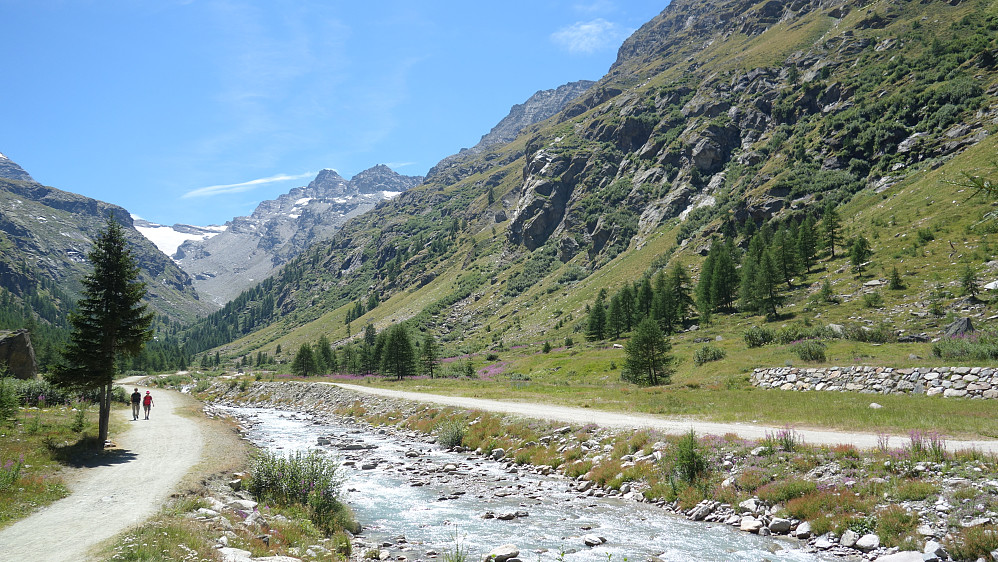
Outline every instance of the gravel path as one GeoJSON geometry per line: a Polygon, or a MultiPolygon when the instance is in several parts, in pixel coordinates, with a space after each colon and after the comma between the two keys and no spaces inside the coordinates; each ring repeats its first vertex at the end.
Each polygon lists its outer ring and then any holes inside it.
{"type": "MultiPolygon", "coordinates": [[[[767,434],[775,434],[784,428],[744,423],[719,423],[688,419],[668,418],[642,414],[629,414],[581,408],[543,404],[460,397],[401,391],[348,384],[330,383],[348,390],[391,398],[433,403],[461,408],[481,410],[582,425],[592,423],[600,426],[623,429],[632,428],[650,428],[672,434],[684,433],[692,428],[698,435],[708,434],[721,435],[733,433],[743,438],[755,440],[765,438],[767,434]]],[[[794,428],[807,444],[822,445],[851,444],[861,449],[872,449],[878,447],[878,435],[815,429],[794,428]]],[[[949,450],[955,450],[975,448],[984,452],[998,453],[998,440],[950,440],[945,443],[949,450]]],[[[890,447],[898,447],[908,442],[907,437],[893,436],[889,440],[890,447]]]]}
{"type": "MultiPolygon", "coordinates": [[[[155,403],[149,420],[132,421],[130,409],[112,411],[111,432],[120,452],[103,465],[84,469],[79,479],[71,485],[71,495],[0,531],[0,561],[77,561],[86,559],[87,550],[155,514],[175,489],[184,475],[201,459],[203,437],[200,424],[194,419],[178,415],[176,410],[183,404],[183,398],[174,392],[151,389],[155,403]],[[115,430],[127,424],[132,425],[125,431],[115,430]]],[[[143,394],[148,389],[139,387],[143,394]]],[[[134,386],[128,385],[129,394],[134,386]]]]}

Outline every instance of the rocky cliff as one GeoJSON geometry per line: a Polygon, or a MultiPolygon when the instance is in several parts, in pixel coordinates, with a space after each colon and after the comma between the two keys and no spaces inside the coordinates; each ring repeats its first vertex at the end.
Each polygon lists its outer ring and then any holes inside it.
{"type": "Polygon", "coordinates": [[[193,277],[195,286],[202,295],[219,305],[223,305],[244,290],[266,279],[276,269],[317,241],[329,237],[347,220],[371,209],[379,202],[405,191],[421,182],[423,177],[400,175],[384,165],[379,165],[359,173],[348,181],[331,169],[322,170],[307,186],[295,188],[275,199],[261,202],[250,216],[235,218],[227,223],[225,231],[206,240],[188,240],[179,247],[174,257],[182,268],[193,277]]]}
{"type": "MultiPolygon", "coordinates": [[[[134,228],[131,216],[121,207],[43,185],[30,180],[0,178],[0,267],[0,285],[19,299],[35,293],[41,282],[53,283],[72,299],[79,297],[82,279],[90,270],[86,257],[91,247],[93,238],[103,228],[106,217],[110,214],[123,225],[133,253],[141,270],[140,279],[147,284],[148,298],[153,309],[174,319],[191,320],[207,311],[208,307],[201,302],[188,276],[134,228]]],[[[15,164],[5,159],[4,174],[31,178],[15,164]]],[[[66,313],[74,302],[51,303],[66,313]]]]}
{"type": "Polygon", "coordinates": [[[34,351],[28,331],[23,329],[12,332],[6,331],[0,331],[0,369],[6,369],[8,375],[21,379],[31,379],[37,376],[38,370],[34,351]]]}

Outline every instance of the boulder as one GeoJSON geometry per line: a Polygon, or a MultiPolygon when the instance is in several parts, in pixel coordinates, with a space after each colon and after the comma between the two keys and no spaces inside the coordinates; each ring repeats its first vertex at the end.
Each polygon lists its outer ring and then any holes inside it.
{"type": "Polygon", "coordinates": [[[842,535],[839,542],[842,546],[853,548],[860,537],[856,532],[847,529],[842,535]]]}
{"type": "Polygon", "coordinates": [[[865,534],[857,540],[854,546],[859,550],[866,552],[872,551],[880,546],[880,540],[878,536],[874,534],[865,534]]]}
{"type": "Polygon", "coordinates": [[[763,522],[752,516],[743,516],[738,527],[742,531],[754,533],[758,533],[763,526],[763,522]]]}
{"type": "Polygon", "coordinates": [[[485,555],[483,559],[486,562],[506,562],[519,556],[519,551],[515,544],[506,544],[495,548],[485,555]]]}
{"type": "Polygon", "coordinates": [[[587,534],[582,537],[584,545],[589,547],[593,547],[598,546],[607,542],[605,538],[594,534],[587,534]]]}
{"type": "Polygon", "coordinates": [[[791,523],[789,520],[781,518],[774,518],[770,523],[768,527],[771,532],[775,534],[786,534],[790,531],[791,527],[791,523]]]}
{"type": "Polygon", "coordinates": [[[968,333],[972,333],[975,331],[970,318],[959,318],[945,327],[945,336],[952,337],[961,336],[968,333]]]}
{"type": "Polygon", "coordinates": [[[902,551],[897,553],[887,555],[876,558],[877,562],[926,562],[922,554],[914,551],[902,551]]]}
{"type": "Polygon", "coordinates": [[[32,379],[37,377],[38,369],[28,330],[19,330],[12,332],[0,331],[0,368],[6,366],[8,374],[20,379],[32,379]]]}

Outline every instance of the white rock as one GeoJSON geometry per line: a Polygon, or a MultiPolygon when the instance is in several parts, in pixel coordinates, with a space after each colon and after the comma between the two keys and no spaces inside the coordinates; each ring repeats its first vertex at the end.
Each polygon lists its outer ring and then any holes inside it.
{"type": "Polygon", "coordinates": [[[754,533],[758,533],[763,526],[763,522],[751,516],[744,516],[741,520],[739,528],[742,531],[754,533]]]}
{"type": "Polygon", "coordinates": [[[583,541],[586,546],[593,547],[598,546],[607,542],[605,538],[594,534],[587,534],[582,537],[583,541]]]}
{"type": "Polygon", "coordinates": [[[880,540],[878,536],[874,534],[865,534],[856,541],[855,546],[856,548],[865,552],[868,552],[877,548],[880,546],[880,540]]]}
{"type": "Polygon", "coordinates": [[[487,554],[486,554],[483,560],[487,561],[502,562],[518,557],[519,551],[515,544],[506,544],[493,549],[487,554]]]}
{"type": "Polygon", "coordinates": [[[217,550],[223,562],[251,562],[251,552],[245,550],[229,547],[224,547],[217,550]]]}

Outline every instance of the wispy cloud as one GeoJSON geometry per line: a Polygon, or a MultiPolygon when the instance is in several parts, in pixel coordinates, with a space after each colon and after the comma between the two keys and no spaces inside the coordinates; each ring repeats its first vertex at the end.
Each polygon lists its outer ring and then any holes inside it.
{"type": "Polygon", "coordinates": [[[601,18],[586,22],[577,22],[572,25],[554,32],[550,37],[555,44],[573,54],[590,54],[608,48],[615,48],[628,35],[628,31],[617,24],[601,18]]]}
{"type": "Polygon", "coordinates": [[[224,194],[239,193],[249,191],[261,185],[277,182],[303,179],[315,176],[317,172],[308,172],[300,174],[292,175],[280,174],[264,178],[261,178],[239,183],[203,187],[192,190],[182,195],[184,199],[188,198],[205,197],[224,194]]]}

